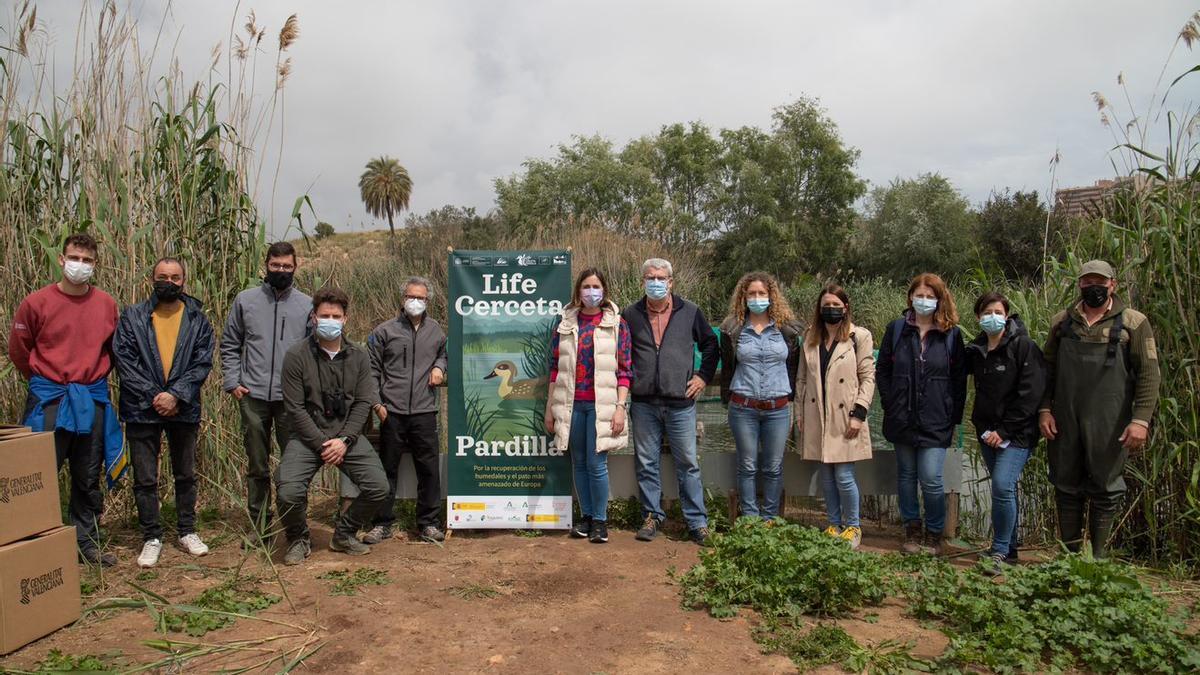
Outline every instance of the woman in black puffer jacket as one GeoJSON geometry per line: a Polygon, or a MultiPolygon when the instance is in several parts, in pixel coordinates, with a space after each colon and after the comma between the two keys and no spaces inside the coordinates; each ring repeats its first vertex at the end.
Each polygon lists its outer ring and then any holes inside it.
{"type": "Polygon", "coordinates": [[[981,452],[991,477],[993,540],[992,548],[983,555],[989,574],[1000,574],[1004,564],[1014,562],[1017,556],[1017,528],[1018,524],[1017,487],[1022,470],[1039,439],[1037,410],[1045,388],[1045,369],[1042,353],[1018,317],[1011,314],[1008,300],[1001,293],[989,292],[979,297],[974,309],[982,331],[967,348],[969,372],[974,376],[976,398],[971,420],[980,437],[981,452]]]}

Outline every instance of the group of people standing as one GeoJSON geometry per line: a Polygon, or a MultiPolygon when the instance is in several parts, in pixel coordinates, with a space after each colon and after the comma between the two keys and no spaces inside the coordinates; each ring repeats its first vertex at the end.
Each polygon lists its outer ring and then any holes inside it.
{"type": "MultiPolygon", "coordinates": [[[[364,347],[343,338],[350,302],[343,290],[326,287],[309,297],[292,285],[298,262],[293,246],[281,241],[267,248],[263,283],[239,293],[229,311],[220,342],[224,391],[239,404],[246,457],[247,508],[255,538],[265,541],[275,534],[270,502],[273,478],[279,526],[288,540],[283,562],[296,565],[311,553],[306,514],[309,483],[323,465],[335,466],[357,489],[357,495],[337,519],[330,549],[354,555],[369,553],[371,545],[391,536],[398,467],[402,453],[412,452],[418,476],[418,522],[421,539],[442,541],[436,392],[446,375],[445,334],[437,322],[426,316],[430,282],[417,276],[405,281],[402,313],[375,328],[364,347]],[[380,447],[377,452],[362,434],[372,413],[381,421],[380,447]],[[271,475],[272,439],[280,449],[279,466],[271,475]]],[[[63,278],[25,297],[16,313],[9,340],[9,358],[30,384],[24,422],[37,430],[54,431],[58,465],[69,464],[71,479],[70,509],[81,561],[114,566],[117,557],[102,547],[98,525],[103,506],[99,480],[105,460],[128,446],[143,545],[136,563],[143,568],[156,565],[163,549],[158,490],[161,439],[166,436],[174,478],[178,547],[189,555],[204,556],[209,550],[196,532],[196,450],[201,424],[201,386],[213,368],[214,332],[199,300],[187,293],[187,272],[183,260],[164,256],[151,266],[151,297],[119,312],[114,298],[90,283],[99,258],[99,244],[86,233],[66,238],[59,260],[63,278]],[[114,407],[108,397],[108,374],[116,368],[120,403],[114,407]]]]}
{"type": "Polygon", "coordinates": [[[907,309],[886,327],[877,351],[871,332],[853,321],[853,302],[844,288],[831,283],[817,293],[806,323],[794,314],[775,277],[759,271],[744,275],[737,284],[717,337],[698,307],[673,293],[673,269],[669,261],[651,258],[642,265],[644,297],[622,311],[611,299],[605,275],[595,268],[581,271],[553,339],[550,395],[544,423],[558,445],[570,448],[582,517],[571,534],[598,543],[607,541],[607,452],[627,446],[626,401],[632,423],[638,485],[645,521],[635,538],[654,539],[663,521],[659,460],[665,439],[675,462],[682,511],[693,539],[702,544],[709,536],[696,445],[696,399],[720,369],[720,392],[736,447],[740,515],[770,519],[781,515],[784,455],[793,424],[802,434],[798,452],[818,465],[828,523],[825,533],[859,547],[863,535],[855,463],[873,457],[867,414],[877,389],[883,411],[883,435],[895,448],[898,503],[904,526],[902,552],[941,554],[946,518],[943,467],[968,400],[968,377],[974,378],[975,398],[971,419],[991,481],[993,542],[982,556],[989,572],[998,574],[1018,557],[1017,488],[1022,471],[1043,436],[1048,440],[1050,479],[1055,489],[1061,541],[1071,550],[1080,550],[1085,509],[1093,555],[1104,557],[1114,517],[1124,492],[1123,469],[1129,453],[1142,449],[1157,402],[1159,373],[1153,334],[1146,316],[1126,306],[1116,295],[1116,272],[1106,261],[1089,261],[1078,270],[1078,302],[1055,317],[1043,353],[1004,294],[984,292],[973,305],[979,331],[970,343],[965,340],[954,298],[941,277],[927,272],[914,277],[907,290],[907,309]]]}
{"type": "MultiPolygon", "coordinates": [[[[637,483],[644,519],[635,539],[655,540],[664,519],[660,462],[665,443],[674,461],[682,512],[692,540],[703,545],[710,536],[697,448],[696,400],[717,375],[736,448],[740,514],[770,519],[782,514],[783,458],[793,422],[803,435],[802,458],[818,463],[830,534],[857,548],[863,535],[855,463],[873,456],[867,412],[878,389],[884,414],[883,436],[894,445],[904,552],[941,552],[946,510],[941,470],[966,406],[969,374],[977,391],[971,417],[992,482],[993,543],[985,558],[995,572],[1017,558],[1017,483],[1041,436],[1048,439],[1050,478],[1055,488],[1061,540],[1077,551],[1086,519],[1093,553],[1102,557],[1125,487],[1122,474],[1127,455],[1143,448],[1158,397],[1158,357],[1148,319],[1116,297],[1116,271],[1102,260],[1083,264],[1078,277],[1079,301],[1055,317],[1044,350],[1038,348],[1003,294],[986,292],[973,305],[980,332],[966,344],[953,296],[937,274],[919,274],[908,287],[906,311],[887,326],[876,354],[872,333],[854,322],[853,302],[835,283],[820,289],[805,320],[794,315],[775,278],[761,271],[744,275],[735,288],[718,336],[698,306],[675,293],[672,263],[653,257],[642,265],[643,298],[621,310],[601,269],[587,268],[578,275],[552,338],[545,426],[558,448],[570,449],[580,512],[570,535],[597,543],[607,542],[608,453],[634,442],[637,483]]],[[[310,297],[293,286],[298,261],[293,246],[282,241],[267,248],[264,281],[236,296],[220,339],[223,388],[239,405],[245,450],[248,516],[259,539],[272,536],[271,481],[289,565],[301,562],[312,552],[306,516],[308,484],[323,465],[338,467],[350,504],[339,512],[330,549],[358,556],[393,535],[399,458],[411,451],[417,479],[419,535],[429,542],[443,541],[436,388],[447,379],[446,335],[426,313],[431,283],[417,276],[404,282],[401,313],[374,328],[363,347],[344,338],[350,300],[340,289],[325,287],[310,297]],[[381,423],[379,450],[363,434],[372,413],[381,423]],[[269,470],[273,438],[282,453],[273,478],[269,470]]],[[[157,484],[161,438],[167,437],[175,486],[178,546],[192,556],[209,551],[195,530],[196,450],[201,422],[201,386],[212,369],[215,335],[199,300],[186,293],[186,265],[172,256],[152,265],[150,298],[119,311],[113,297],[90,284],[100,247],[88,234],[67,237],[59,258],[63,278],[25,297],[13,319],[9,358],[30,383],[25,422],[38,430],[54,430],[58,463],[71,466],[70,510],[82,560],[108,566],[117,560],[99,546],[100,468],[122,446],[118,409],[134,472],[134,494],[144,543],[137,564],[154,566],[163,549],[157,484]],[[109,401],[107,377],[114,367],[119,375],[119,406],[109,401]]]]}

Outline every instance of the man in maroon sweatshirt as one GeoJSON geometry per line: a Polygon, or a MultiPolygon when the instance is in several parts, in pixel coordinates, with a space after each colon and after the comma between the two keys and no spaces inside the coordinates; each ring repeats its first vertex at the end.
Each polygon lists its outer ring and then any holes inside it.
{"type": "Polygon", "coordinates": [[[26,423],[37,427],[35,431],[54,431],[58,465],[69,463],[71,486],[69,511],[77,532],[77,541],[81,558],[89,563],[109,566],[116,563],[115,554],[100,552],[98,522],[103,507],[99,481],[106,454],[106,444],[115,441],[120,452],[120,430],[107,395],[107,377],[113,366],[112,341],[119,311],[113,297],[89,283],[98,258],[98,243],[88,234],[74,234],[66,239],[59,261],[63,271],[61,280],[31,293],[21,303],[15,315],[9,339],[8,352],[10,360],[31,385],[26,410],[26,423]]]}

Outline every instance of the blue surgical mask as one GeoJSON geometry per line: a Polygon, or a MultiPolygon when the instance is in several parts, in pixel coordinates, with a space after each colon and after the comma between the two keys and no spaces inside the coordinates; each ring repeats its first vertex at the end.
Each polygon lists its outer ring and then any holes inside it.
{"type": "Polygon", "coordinates": [[[912,305],[917,314],[923,316],[927,316],[935,312],[939,302],[935,299],[917,297],[912,299],[912,305]]]}
{"type": "Polygon", "coordinates": [[[316,334],[321,340],[332,341],[342,336],[343,324],[342,320],[324,318],[317,319],[316,334]]]}
{"type": "Polygon", "coordinates": [[[656,300],[660,300],[666,298],[668,293],[668,283],[666,280],[652,279],[645,280],[645,290],[647,297],[656,300]]]}
{"type": "Polygon", "coordinates": [[[980,327],[989,335],[993,336],[1002,332],[1005,328],[1007,321],[1006,316],[990,313],[982,316],[979,320],[980,327]]]}
{"type": "Polygon", "coordinates": [[[586,307],[591,308],[598,307],[603,299],[604,295],[603,289],[597,288],[585,288],[580,290],[580,295],[582,302],[586,307]]]}
{"type": "Polygon", "coordinates": [[[757,298],[750,298],[745,302],[750,312],[757,314],[765,312],[768,308],[770,304],[769,299],[757,298]]]}

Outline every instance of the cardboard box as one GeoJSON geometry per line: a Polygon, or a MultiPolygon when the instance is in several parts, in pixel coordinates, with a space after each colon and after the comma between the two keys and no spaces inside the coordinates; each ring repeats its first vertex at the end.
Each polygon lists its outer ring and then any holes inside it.
{"type": "Polygon", "coordinates": [[[74,527],[61,527],[42,535],[0,547],[0,654],[7,654],[78,619],[81,614],[79,574],[74,527]]]}
{"type": "Polygon", "coordinates": [[[32,433],[25,427],[0,427],[0,545],[7,544],[63,525],[57,477],[57,467],[53,433],[32,433]]]}

